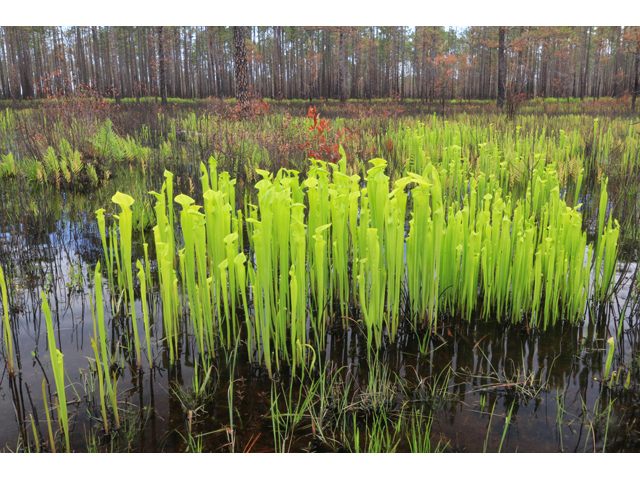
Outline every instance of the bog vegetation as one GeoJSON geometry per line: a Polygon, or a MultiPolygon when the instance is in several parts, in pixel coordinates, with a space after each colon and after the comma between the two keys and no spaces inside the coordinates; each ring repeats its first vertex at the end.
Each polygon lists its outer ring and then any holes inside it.
{"type": "Polygon", "coordinates": [[[180,102],[160,108],[153,101],[115,107],[101,99],[54,100],[20,111],[7,108],[0,115],[0,248],[4,374],[16,426],[0,434],[5,449],[24,451],[505,451],[537,449],[513,436],[513,427],[538,429],[537,414],[541,405],[557,414],[556,422],[538,443],[547,451],[638,451],[638,435],[634,420],[640,370],[638,366],[637,223],[638,125],[617,115],[618,101],[524,102],[512,116],[498,113],[492,105],[482,102],[443,105],[405,102],[347,103],[253,102],[252,119],[239,121],[235,105],[223,102],[180,102]],[[455,411],[483,427],[464,436],[447,417],[455,411]]]}

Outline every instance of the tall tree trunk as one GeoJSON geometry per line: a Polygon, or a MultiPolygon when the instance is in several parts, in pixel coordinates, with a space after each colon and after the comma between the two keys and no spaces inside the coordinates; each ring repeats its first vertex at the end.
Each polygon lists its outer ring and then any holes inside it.
{"type": "Polygon", "coordinates": [[[590,52],[591,32],[591,28],[589,25],[587,33],[588,36],[587,41],[585,68],[583,84],[582,93],[583,97],[585,95],[589,96],[588,88],[589,84],[589,68],[590,58],[589,54],[590,52]]]}
{"type": "Polygon", "coordinates": [[[499,26],[499,34],[498,57],[498,71],[497,106],[498,108],[502,109],[505,97],[506,61],[504,53],[505,47],[505,26],[499,26]]]}
{"type": "Polygon", "coordinates": [[[159,79],[160,86],[159,86],[161,98],[161,104],[166,105],[167,103],[166,73],[165,65],[164,44],[164,27],[162,26],[157,27],[158,33],[158,37],[159,79]]]}
{"type": "Polygon", "coordinates": [[[623,54],[622,56],[623,46],[621,41],[622,33],[622,27],[612,27],[616,29],[616,44],[614,58],[613,85],[613,95],[616,97],[622,93],[621,80],[620,76],[623,54]]]}
{"type": "Polygon", "coordinates": [[[250,114],[250,105],[247,78],[247,58],[244,27],[233,26],[234,50],[234,56],[237,104],[240,110],[241,115],[244,119],[250,114]]]}
{"type": "Polygon", "coordinates": [[[351,86],[352,97],[359,98],[361,97],[360,91],[361,79],[361,50],[360,37],[359,32],[357,32],[354,39],[355,44],[354,48],[355,52],[355,59],[352,80],[352,88],[351,86]]]}
{"type": "Polygon", "coordinates": [[[547,94],[547,88],[548,66],[548,47],[547,40],[543,38],[543,43],[541,57],[541,63],[540,86],[540,95],[544,98],[547,94]]]}
{"type": "Polygon", "coordinates": [[[121,47],[121,49],[124,53],[119,57],[124,59],[124,69],[122,81],[123,87],[123,97],[131,97],[133,92],[133,86],[131,65],[130,56],[128,45],[130,43],[130,39],[126,31],[121,30],[123,37],[121,47]]]}
{"type": "Polygon", "coordinates": [[[275,46],[277,54],[276,61],[276,69],[278,81],[278,87],[276,90],[276,95],[278,99],[283,99],[286,92],[283,52],[283,27],[278,25],[277,30],[278,34],[276,40],[275,46]]]}
{"type": "Polygon", "coordinates": [[[138,26],[136,30],[137,34],[138,53],[139,63],[140,89],[140,96],[150,96],[149,87],[149,66],[148,57],[147,42],[143,42],[143,38],[146,38],[146,27],[142,27],[138,26]]]}
{"type": "Polygon", "coordinates": [[[486,35],[487,27],[481,27],[483,32],[482,39],[481,55],[480,74],[480,98],[485,100],[487,91],[486,86],[486,70],[485,66],[486,44],[486,35]]]}
{"type": "Polygon", "coordinates": [[[184,54],[184,66],[185,84],[184,93],[187,98],[193,98],[192,89],[192,76],[193,72],[190,72],[190,59],[191,55],[190,48],[192,34],[189,27],[185,27],[185,31],[183,32],[184,54]]]}
{"type": "Polygon", "coordinates": [[[586,89],[588,69],[588,54],[590,39],[589,30],[590,32],[590,27],[585,26],[583,31],[582,48],[582,54],[580,60],[580,74],[579,97],[582,100],[584,97],[586,89]]]}
{"type": "Polygon", "coordinates": [[[43,75],[42,46],[41,38],[43,37],[32,28],[31,37],[34,48],[35,77],[35,84],[34,88],[36,97],[40,98],[42,95],[43,83],[42,85],[43,75]]]}
{"type": "Polygon", "coordinates": [[[214,68],[215,62],[213,56],[213,49],[212,42],[211,27],[206,26],[207,46],[207,53],[209,77],[209,89],[210,95],[215,96],[217,92],[215,79],[214,68]]]}
{"type": "Polygon", "coordinates": [[[224,39],[221,37],[225,27],[220,27],[218,34],[214,38],[215,51],[217,64],[217,77],[219,80],[219,98],[222,98],[228,94],[227,82],[227,78],[224,66],[223,49],[224,39]]]}
{"type": "Polygon", "coordinates": [[[555,80],[557,76],[557,59],[555,58],[556,44],[556,40],[554,37],[551,44],[551,52],[549,56],[551,60],[551,70],[549,76],[550,81],[548,90],[547,95],[551,97],[555,96],[556,86],[556,82],[555,80]]]}
{"type": "Polygon", "coordinates": [[[529,62],[531,73],[527,78],[526,86],[527,84],[526,90],[527,94],[531,97],[535,96],[535,88],[534,79],[536,75],[537,69],[537,64],[539,63],[536,56],[534,56],[533,48],[529,48],[529,62]]]}
{"type": "Polygon", "coordinates": [[[401,53],[401,62],[400,83],[400,99],[403,100],[405,96],[405,45],[406,47],[404,26],[401,27],[401,33],[400,37],[401,45],[400,49],[401,53]]]}
{"type": "Polygon", "coordinates": [[[103,59],[103,66],[104,80],[103,84],[105,89],[106,89],[108,85],[110,89],[112,82],[112,77],[110,65],[110,52],[109,29],[103,29],[99,34],[99,36],[102,36],[101,45],[103,49],[101,56],[103,59]]]}
{"type": "MultiPolygon", "coordinates": [[[[133,27],[129,27],[130,34],[129,51],[130,60],[132,75],[132,82],[133,92],[135,95],[138,104],[140,100],[140,77],[138,71],[137,61],[137,57],[135,51],[134,38],[134,32],[133,27]]],[[[135,28],[141,28],[140,26],[135,28]]]]}
{"type": "MultiPolygon", "coordinates": [[[[522,60],[523,58],[523,52],[524,46],[520,44],[520,48],[518,49],[517,62],[517,68],[516,93],[522,93],[524,86],[524,68],[522,60]]],[[[524,27],[521,26],[519,30],[519,38],[523,36],[524,27]]]]}
{"type": "Polygon", "coordinates": [[[8,68],[8,61],[6,56],[5,47],[5,36],[0,34],[0,88],[2,89],[2,93],[1,98],[8,99],[10,95],[9,90],[9,85],[4,73],[4,65],[6,64],[8,68]]]}
{"type": "MultiPolygon", "coordinates": [[[[419,49],[421,54],[420,61],[420,71],[416,79],[419,85],[418,96],[423,100],[425,100],[426,94],[426,76],[427,68],[425,58],[425,54],[427,49],[426,36],[426,29],[423,25],[419,30],[420,34],[420,42],[421,48],[419,49]]],[[[418,43],[418,39],[416,39],[416,46],[418,43]]]]}
{"type": "Polygon", "coordinates": [[[95,88],[99,95],[102,95],[101,73],[100,64],[99,44],[96,25],[91,27],[92,32],[92,36],[94,56],[94,84],[95,88]]]}
{"type": "Polygon", "coordinates": [[[341,103],[346,103],[348,95],[347,88],[346,60],[344,44],[344,33],[342,29],[339,32],[339,76],[340,98],[341,103]]]}
{"type": "Polygon", "coordinates": [[[9,90],[11,96],[13,100],[21,99],[20,76],[16,51],[16,38],[12,28],[16,28],[4,26],[4,30],[6,41],[7,52],[6,52],[8,76],[9,90]]]}
{"type": "Polygon", "coordinates": [[[176,27],[173,31],[173,78],[175,87],[175,91],[174,95],[179,98],[183,98],[183,87],[181,67],[180,27],[176,27]]]}
{"type": "Polygon", "coordinates": [[[78,73],[79,84],[87,84],[88,82],[87,68],[82,37],[81,27],[76,26],[76,45],[78,73]]]}
{"type": "Polygon", "coordinates": [[[22,89],[22,99],[30,99],[34,97],[33,78],[31,64],[31,52],[30,52],[26,30],[27,27],[13,27],[18,30],[16,31],[19,66],[22,89]]]}
{"type": "Polygon", "coordinates": [[[279,97],[280,86],[279,63],[279,27],[274,25],[273,30],[273,50],[271,58],[271,67],[270,69],[272,73],[272,85],[273,91],[271,97],[275,99],[279,97]]]}
{"type": "Polygon", "coordinates": [[[158,81],[158,64],[156,60],[155,38],[154,37],[153,28],[149,28],[148,31],[145,27],[146,34],[145,42],[147,45],[147,63],[149,87],[149,93],[156,96],[156,101],[159,94],[158,81]]]}
{"type": "Polygon", "coordinates": [[[300,32],[298,46],[298,64],[300,69],[298,73],[298,91],[296,95],[297,98],[304,98],[304,80],[306,77],[306,66],[304,53],[305,31],[304,27],[301,27],[300,32]]]}
{"type": "Polygon", "coordinates": [[[326,88],[327,84],[326,68],[327,50],[327,31],[323,29],[322,40],[322,56],[321,79],[321,85],[320,96],[327,98],[328,96],[328,89],[326,88]]]}
{"type": "Polygon", "coordinates": [[[120,79],[118,62],[116,50],[115,34],[115,30],[114,26],[110,26],[110,34],[111,66],[113,82],[114,96],[116,104],[120,104],[121,92],[121,84],[120,79]]]}
{"type": "Polygon", "coordinates": [[[594,77],[591,90],[592,90],[593,95],[597,100],[599,97],[599,93],[601,81],[601,63],[600,59],[601,53],[601,45],[598,41],[596,44],[596,48],[594,62],[594,77]]]}
{"type": "Polygon", "coordinates": [[[639,85],[639,77],[638,79],[640,56],[640,38],[639,38],[636,45],[635,54],[634,80],[634,84],[632,96],[632,103],[631,108],[632,112],[635,112],[636,101],[638,93],[639,85]]]}

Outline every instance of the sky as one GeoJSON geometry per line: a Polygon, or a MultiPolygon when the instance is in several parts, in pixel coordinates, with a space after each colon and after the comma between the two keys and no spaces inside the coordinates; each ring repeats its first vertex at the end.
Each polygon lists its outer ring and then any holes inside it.
{"type": "Polygon", "coordinates": [[[299,0],[239,0],[232,2],[183,0],[179,2],[163,0],[148,2],[125,0],[112,0],[106,3],[77,0],[54,2],[47,0],[32,0],[27,10],[22,2],[10,1],[2,2],[2,24],[7,25],[243,25],[405,25],[410,24],[433,25],[599,25],[616,25],[629,18],[628,4],[609,0],[604,9],[602,2],[583,0],[577,10],[575,3],[544,0],[533,2],[458,0],[454,2],[411,2],[404,0],[390,2],[375,0],[360,2],[340,0],[303,1],[299,0]]]}

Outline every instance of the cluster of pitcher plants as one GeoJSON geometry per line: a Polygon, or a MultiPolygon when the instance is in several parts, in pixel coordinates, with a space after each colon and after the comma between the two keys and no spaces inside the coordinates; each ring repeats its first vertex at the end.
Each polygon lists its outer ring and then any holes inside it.
{"type": "MultiPolygon", "coordinates": [[[[243,212],[235,198],[235,181],[225,172],[218,175],[214,159],[202,167],[203,206],[183,193],[173,198],[173,177],[168,171],[160,194],[154,191],[157,224],[152,228],[156,258],[150,261],[146,243],[144,265],[138,260],[138,282],[134,281],[131,252],[133,198],[120,192],[112,198],[121,208],[117,227],[106,230],[103,210],[97,212],[111,290],[120,293],[133,329],[132,349],[139,369],[143,363],[134,292],[140,287],[147,351],[150,347],[146,291],[154,285],[151,271],[156,271],[162,302],[162,335],[172,363],[178,354],[178,332],[185,327],[196,337],[204,367],[220,345],[230,349],[240,334],[254,360],[264,364],[271,376],[285,364],[294,369],[306,362],[314,346],[323,348],[329,329],[356,327],[365,334],[369,352],[381,348],[386,337],[392,343],[402,326],[427,336],[442,314],[457,315],[469,321],[492,317],[543,328],[560,320],[576,322],[584,318],[588,300],[606,301],[613,285],[619,227],[611,217],[605,222],[606,181],[602,188],[596,245],[588,244],[580,213],[562,199],[554,164],[535,168],[524,198],[515,201],[506,191],[505,179],[495,175],[473,175],[465,158],[437,166],[427,162],[423,170],[390,183],[385,160],[374,159],[365,179],[347,173],[344,155],[336,166],[316,160],[304,181],[296,171],[281,169],[276,176],[261,170],[255,200],[247,195],[243,212]]],[[[96,269],[96,290],[103,287],[96,269]]]]}

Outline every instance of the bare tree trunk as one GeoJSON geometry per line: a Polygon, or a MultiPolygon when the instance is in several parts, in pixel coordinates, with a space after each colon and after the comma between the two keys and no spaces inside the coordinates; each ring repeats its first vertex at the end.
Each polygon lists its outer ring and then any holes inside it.
{"type": "Polygon", "coordinates": [[[192,72],[190,72],[190,58],[191,54],[190,49],[191,38],[192,34],[189,27],[185,27],[185,31],[183,32],[184,54],[184,75],[185,73],[184,95],[188,98],[193,98],[191,80],[192,72]]]}
{"type": "Polygon", "coordinates": [[[105,89],[109,86],[109,88],[112,84],[112,77],[110,65],[110,50],[109,31],[110,30],[106,29],[101,32],[99,32],[99,36],[103,37],[101,44],[103,51],[101,56],[104,60],[103,66],[104,80],[103,84],[105,89]]]}
{"type": "Polygon", "coordinates": [[[498,77],[497,100],[497,107],[502,109],[505,97],[505,88],[506,66],[506,61],[504,53],[505,47],[505,26],[499,26],[499,35],[498,58],[498,77]]]}
{"type": "Polygon", "coordinates": [[[601,46],[598,44],[596,44],[596,49],[594,63],[594,79],[592,87],[593,96],[598,99],[600,95],[601,75],[601,63],[600,59],[601,55],[601,46]]]}
{"type": "Polygon", "coordinates": [[[346,63],[346,58],[344,44],[344,33],[341,29],[339,32],[339,76],[340,98],[341,103],[346,103],[348,95],[347,94],[347,86],[346,63]]]}
{"type": "Polygon", "coordinates": [[[369,56],[368,65],[367,99],[371,101],[374,94],[375,74],[374,67],[375,69],[374,42],[375,44],[374,28],[372,25],[370,28],[369,56]]]}
{"type": "Polygon", "coordinates": [[[81,26],[76,26],[76,45],[78,73],[79,83],[83,84],[87,84],[89,81],[87,71],[87,67],[86,60],[82,38],[81,26]]]}
{"type": "Polygon", "coordinates": [[[323,29],[322,40],[322,58],[321,79],[321,83],[320,96],[327,98],[329,94],[327,87],[326,69],[327,49],[327,31],[323,29]]]}
{"type": "Polygon", "coordinates": [[[482,41],[481,52],[480,75],[480,89],[479,93],[480,99],[486,99],[486,71],[485,67],[486,33],[487,27],[481,27],[483,32],[482,41]]]}
{"type": "MultiPolygon", "coordinates": [[[[247,74],[248,84],[253,86],[255,84],[253,75],[255,62],[255,56],[252,54],[248,56],[247,74]]],[[[254,26],[250,26],[248,32],[248,38],[249,42],[253,47],[254,39],[253,37],[254,33],[254,26]]],[[[245,33],[245,39],[247,36],[246,31],[245,33]]]]}
{"type": "Polygon", "coordinates": [[[94,85],[98,93],[102,96],[101,74],[100,65],[99,44],[96,25],[91,27],[92,33],[93,46],[94,56],[94,85]]]}
{"type": "Polygon", "coordinates": [[[398,63],[399,59],[398,52],[398,27],[392,27],[391,33],[392,39],[391,69],[390,75],[391,87],[392,95],[396,96],[396,99],[399,95],[398,68],[398,63]]]}
{"type": "Polygon", "coordinates": [[[38,97],[42,97],[43,85],[43,75],[44,69],[43,69],[42,46],[42,35],[37,34],[33,29],[31,35],[34,48],[35,77],[35,95],[38,97]]]}
{"type": "Polygon", "coordinates": [[[539,91],[541,96],[544,97],[547,95],[547,88],[548,66],[548,48],[547,41],[543,39],[543,43],[541,57],[541,68],[540,83],[540,87],[539,91]]]}
{"type": "Polygon", "coordinates": [[[8,76],[9,92],[13,100],[19,99],[21,94],[20,87],[20,76],[17,64],[18,64],[15,45],[16,42],[15,35],[12,35],[11,27],[6,26],[3,27],[6,41],[6,52],[8,76]]]}
{"type": "Polygon", "coordinates": [[[401,33],[400,37],[401,41],[401,62],[400,85],[400,99],[404,101],[405,95],[405,44],[406,44],[405,40],[405,36],[404,25],[401,29],[401,33]]]}
{"type": "Polygon", "coordinates": [[[631,108],[632,112],[635,112],[636,101],[638,93],[639,83],[638,74],[640,58],[640,39],[637,43],[635,53],[635,57],[634,80],[634,84],[632,96],[632,103],[631,108]]]}
{"type": "Polygon", "coordinates": [[[120,58],[120,62],[124,62],[124,65],[120,72],[121,77],[120,77],[122,88],[122,97],[130,97],[132,90],[131,74],[129,56],[129,50],[127,46],[128,40],[128,36],[121,27],[121,35],[120,58]]]}
{"type": "Polygon", "coordinates": [[[587,44],[585,57],[586,57],[585,65],[584,78],[583,82],[582,93],[583,97],[585,95],[589,96],[589,92],[587,90],[589,83],[588,84],[589,76],[589,57],[591,37],[591,28],[589,25],[587,32],[588,37],[587,40],[587,44]]]}
{"type": "Polygon", "coordinates": [[[146,37],[147,28],[138,26],[137,29],[137,33],[138,53],[140,69],[140,95],[145,96],[150,96],[151,94],[149,86],[150,77],[149,72],[149,58],[147,46],[147,42],[142,40],[146,37]]]}
{"type": "Polygon", "coordinates": [[[159,25],[158,30],[158,47],[159,69],[159,80],[160,86],[161,104],[166,105],[167,103],[166,75],[165,65],[164,46],[164,27],[159,25]]]}
{"type": "Polygon", "coordinates": [[[279,98],[279,93],[281,89],[280,83],[280,79],[279,66],[280,65],[279,58],[280,53],[279,44],[279,27],[274,25],[273,30],[273,54],[271,58],[272,66],[271,70],[273,79],[273,89],[272,98],[279,98]]]}
{"type": "Polygon", "coordinates": [[[8,99],[10,95],[9,89],[9,85],[7,79],[4,74],[3,64],[9,65],[7,59],[5,51],[5,36],[0,34],[0,85],[2,89],[2,99],[8,99]]]}
{"type": "MultiPolygon", "coordinates": [[[[523,58],[522,46],[518,51],[517,60],[517,78],[516,83],[517,81],[516,91],[519,95],[524,89],[524,71],[523,73],[524,68],[522,60],[523,58]]],[[[519,37],[522,38],[524,28],[521,26],[519,30],[519,37]]]]}
{"type": "MultiPolygon", "coordinates": [[[[421,54],[420,65],[420,70],[416,80],[417,80],[419,87],[418,91],[418,95],[424,102],[426,94],[426,72],[427,70],[425,60],[425,54],[427,49],[426,40],[426,34],[425,27],[423,26],[419,29],[420,35],[421,54]]],[[[418,45],[418,37],[416,40],[416,45],[418,45]]]]}
{"type": "Polygon", "coordinates": [[[622,27],[612,27],[617,29],[616,36],[616,42],[614,58],[613,85],[613,95],[616,96],[620,95],[622,90],[621,85],[619,73],[620,73],[622,57],[623,57],[622,52],[623,48],[621,43],[622,31],[622,27]]]}
{"type": "Polygon", "coordinates": [[[234,59],[235,69],[236,91],[237,105],[239,106],[242,117],[246,118],[249,114],[250,106],[247,78],[247,58],[244,27],[233,26],[234,48],[234,59]]]}
{"type": "Polygon", "coordinates": [[[33,98],[34,96],[33,82],[31,64],[31,58],[30,50],[28,46],[28,40],[26,37],[26,27],[12,27],[15,29],[17,44],[17,48],[19,63],[19,67],[22,89],[22,98],[25,99],[33,98]]]}
{"type": "MultiPolygon", "coordinates": [[[[140,78],[138,72],[137,60],[135,52],[134,41],[134,34],[133,27],[129,27],[130,34],[129,45],[129,49],[130,63],[132,75],[132,84],[133,92],[135,92],[136,100],[138,104],[140,100],[140,78]]],[[[140,26],[135,28],[141,28],[140,26]]]]}
{"type": "Polygon", "coordinates": [[[209,80],[210,86],[209,90],[212,96],[215,96],[217,92],[215,79],[214,68],[213,48],[212,44],[211,27],[207,26],[206,28],[205,26],[207,38],[207,56],[208,60],[209,80]]]}
{"type": "Polygon", "coordinates": [[[175,89],[175,97],[182,98],[184,94],[183,90],[181,61],[180,32],[180,27],[176,27],[173,32],[173,77],[175,89]]]}
{"type": "MultiPolygon", "coordinates": [[[[215,52],[216,56],[217,66],[217,77],[219,81],[219,98],[223,98],[228,93],[227,82],[227,78],[225,73],[223,57],[222,56],[222,48],[221,46],[223,43],[222,35],[218,35],[217,40],[215,36],[214,38],[215,52]]],[[[219,33],[224,32],[224,27],[220,27],[219,33]]]]}
{"type": "Polygon", "coordinates": [[[146,30],[145,41],[147,45],[147,64],[150,94],[156,95],[156,101],[159,94],[158,81],[158,64],[156,60],[155,42],[153,28],[148,29],[150,30],[146,30]]]}
{"type": "Polygon", "coordinates": [[[278,30],[278,38],[276,43],[276,47],[278,54],[277,61],[278,65],[277,67],[280,89],[276,92],[280,100],[286,96],[285,69],[283,50],[283,27],[279,25],[278,30]]]}
{"type": "Polygon", "coordinates": [[[114,26],[110,26],[110,33],[111,67],[113,80],[114,96],[116,104],[120,104],[121,93],[120,88],[120,79],[116,49],[115,38],[115,31],[114,26]]]}
{"type": "Polygon", "coordinates": [[[354,39],[355,45],[355,59],[352,80],[352,88],[351,86],[352,97],[360,98],[361,70],[361,52],[360,35],[356,34],[354,39]]]}
{"type": "Polygon", "coordinates": [[[582,52],[579,65],[579,74],[580,72],[579,82],[578,95],[581,100],[584,97],[586,88],[586,80],[588,65],[588,43],[590,39],[589,34],[590,27],[585,26],[583,31],[582,48],[581,50],[582,52]]]}
{"type": "Polygon", "coordinates": [[[304,98],[304,80],[307,74],[306,69],[306,65],[304,53],[305,30],[302,26],[300,30],[298,49],[299,49],[298,58],[298,63],[300,70],[298,73],[298,92],[296,97],[300,98],[304,98]]]}

